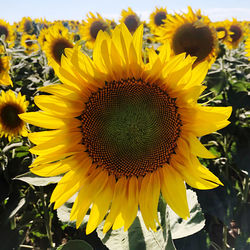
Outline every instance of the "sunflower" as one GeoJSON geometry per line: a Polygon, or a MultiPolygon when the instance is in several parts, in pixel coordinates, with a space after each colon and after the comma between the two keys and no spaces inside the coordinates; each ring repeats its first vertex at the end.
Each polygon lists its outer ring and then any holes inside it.
{"type": "Polygon", "coordinates": [[[250,60],[250,36],[246,39],[245,44],[246,58],[247,56],[249,61],[250,60]]]}
{"type": "Polygon", "coordinates": [[[21,96],[20,91],[16,97],[16,93],[11,90],[6,91],[8,92],[1,91],[0,102],[0,137],[7,137],[10,142],[12,138],[17,136],[19,135],[23,136],[27,136],[27,132],[25,122],[20,119],[18,115],[24,113],[25,113],[29,103],[25,100],[25,96],[21,96]]]}
{"type": "Polygon", "coordinates": [[[21,46],[23,46],[26,50],[24,51],[28,54],[33,53],[31,52],[35,52],[39,50],[39,47],[36,36],[35,35],[31,35],[23,33],[25,34],[22,35],[21,42],[21,46]]]}
{"type": "Polygon", "coordinates": [[[4,34],[4,38],[5,42],[10,43],[10,45],[14,46],[15,37],[14,34],[13,29],[9,23],[1,19],[0,20],[0,36],[1,38],[4,34]]]}
{"type": "Polygon", "coordinates": [[[217,54],[217,41],[216,32],[209,22],[209,19],[198,18],[189,6],[189,10],[187,14],[180,15],[176,13],[175,16],[167,15],[167,19],[164,25],[158,28],[157,33],[157,40],[162,43],[169,42],[171,46],[174,56],[184,52],[185,52],[189,55],[198,57],[196,58],[195,65],[201,62],[208,61],[210,65],[215,61],[217,54]]]}
{"type": "Polygon", "coordinates": [[[223,183],[200,163],[197,157],[211,158],[215,157],[196,138],[222,128],[229,124],[227,120],[231,113],[231,107],[209,107],[197,103],[198,95],[206,88],[201,84],[209,68],[206,61],[193,68],[194,58],[182,54],[171,58],[169,45],[157,55],[153,49],[149,51],[149,63],[144,64],[142,60],[142,48],[143,26],[142,24],[132,36],[124,23],[114,29],[111,37],[105,32],[99,31],[93,52],[93,59],[81,52],[77,46],[72,49],[66,49],[58,73],[61,84],[42,87],[41,91],[52,94],[35,96],[35,103],[42,111],[26,113],[19,116],[25,121],[48,130],[29,134],[29,139],[36,145],[29,150],[33,153],[39,155],[31,165],[31,172],[43,176],[52,176],[66,173],[57,185],[51,197],[51,201],[56,209],[66,202],[70,197],[79,192],[71,211],[71,220],[75,220],[78,228],[92,203],[92,206],[86,232],[91,233],[107,215],[103,229],[106,233],[111,227],[115,230],[124,226],[124,230],[128,229],[135,219],[139,205],[146,227],[155,231],[158,222],[157,208],[160,192],[173,210],[183,218],[188,218],[189,212],[186,196],[185,182],[197,189],[212,189],[223,183]]]}
{"type": "Polygon", "coordinates": [[[5,50],[3,45],[1,45],[0,48],[0,85],[9,85],[13,86],[12,81],[9,75],[10,63],[9,64],[10,59],[9,57],[5,55],[5,50]]]}
{"type": "Polygon", "coordinates": [[[140,20],[137,14],[129,7],[127,11],[123,9],[121,13],[120,23],[124,23],[127,27],[129,31],[133,34],[139,26],[140,24],[140,20]]]}
{"type": "Polygon", "coordinates": [[[214,28],[215,27],[217,34],[218,40],[222,42],[226,41],[228,38],[228,32],[229,34],[228,29],[229,29],[228,24],[228,20],[224,20],[226,21],[213,23],[214,28]]]}
{"type": "Polygon", "coordinates": [[[26,33],[30,35],[33,34],[33,33],[35,30],[34,24],[32,19],[29,17],[23,17],[19,25],[18,30],[20,32],[26,33]]]}
{"type": "Polygon", "coordinates": [[[64,53],[65,48],[73,48],[72,36],[68,31],[68,29],[64,27],[61,23],[59,25],[59,23],[52,26],[48,29],[46,34],[45,37],[46,41],[44,42],[43,49],[46,55],[48,60],[48,64],[54,68],[54,69],[58,68],[61,63],[61,58],[64,53]]]}
{"type": "Polygon", "coordinates": [[[37,38],[39,45],[40,43],[41,48],[43,48],[44,44],[47,40],[46,41],[46,36],[48,32],[48,29],[47,28],[43,28],[40,32],[39,35],[38,40],[37,38]]]}
{"type": "Polygon", "coordinates": [[[109,29],[109,25],[107,21],[106,22],[98,12],[96,15],[96,16],[91,12],[90,11],[88,15],[87,13],[87,20],[85,21],[83,21],[83,23],[80,27],[80,32],[82,39],[86,41],[86,44],[87,48],[92,49],[93,49],[97,35],[100,30],[104,31],[108,31],[109,29]]]}
{"type": "Polygon", "coordinates": [[[236,49],[241,41],[243,40],[244,36],[244,31],[242,26],[234,17],[232,22],[230,22],[229,29],[229,33],[228,38],[225,42],[225,43],[229,50],[230,49],[236,49]]]}
{"type": "Polygon", "coordinates": [[[158,8],[156,7],[154,12],[151,13],[150,18],[149,25],[151,32],[155,33],[153,32],[160,26],[164,24],[164,20],[166,20],[167,12],[166,8],[158,8]]]}

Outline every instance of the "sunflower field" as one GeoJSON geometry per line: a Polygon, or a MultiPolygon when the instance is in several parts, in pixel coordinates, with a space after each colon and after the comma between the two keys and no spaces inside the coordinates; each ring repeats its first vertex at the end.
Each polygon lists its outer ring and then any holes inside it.
{"type": "Polygon", "coordinates": [[[166,8],[156,8],[151,14],[148,22],[144,21],[130,8],[121,11],[120,20],[110,20],[91,12],[82,20],[66,20],[50,21],[25,17],[19,22],[11,24],[0,18],[0,225],[1,249],[38,249],[79,250],[83,249],[178,250],[223,250],[228,249],[245,250],[250,249],[250,130],[249,118],[250,97],[250,21],[238,21],[234,18],[214,23],[201,11],[188,7],[186,12],[170,14],[166,8]]]}

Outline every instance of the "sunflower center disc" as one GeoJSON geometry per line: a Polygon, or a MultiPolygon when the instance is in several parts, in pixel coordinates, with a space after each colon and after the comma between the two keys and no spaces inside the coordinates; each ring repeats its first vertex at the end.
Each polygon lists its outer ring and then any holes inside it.
{"type": "Polygon", "coordinates": [[[63,38],[58,38],[60,39],[55,40],[54,44],[52,46],[52,54],[55,61],[60,65],[61,63],[61,57],[63,53],[64,55],[64,49],[67,48],[73,48],[73,46],[68,40],[63,38]]]}
{"type": "Polygon", "coordinates": [[[14,105],[7,105],[0,110],[0,115],[1,123],[5,125],[8,129],[9,128],[13,129],[19,127],[22,122],[23,121],[19,118],[18,114],[22,113],[22,112],[19,107],[13,104],[14,105]]]}
{"type": "Polygon", "coordinates": [[[179,54],[185,52],[189,55],[197,57],[196,62],[202,61],[204,59],[212,52],[214,45],[212,32],[208,26],[196,27],[191,23],[187,23],[178,28],[173,38],[173,47],[175,54],[179,54]]]}
{"type": "Polygon", "coordinates": [[[157,26],[159,26],[163,24],[164,24],[164,20],[166,19],[166,12],[162,11],[158,12],[154,17],[154,21],[157,26]]]}
{"type": "Polygon", "coordinates": [[[0,37],[3,35],[5,35],[5,40],[7,38],[9,33],[7,28],[5,26],[1,25],[0,26],[0,37]]]}
{"type": "Polygon", "coordinates": [[[111,174],[113,174],[118,178],[122,176],[143,176],[150,172],[154,171],[159,167],[168,162],[176,146],[176,142],[180,132],[181,122],[174,99],[169,97],[167,93],[163,91],[156,85],[146,83],[141,80],[129,79],[125,80],[110,82],[103,88],[92,94],[81,117],[82,122],[83,142],[87,147],[88,154],[94,162],[103,167],[111,174]]]}
{"type": "Polygon", "coordinates": [[[129,15],[125,18],[124,22],[130,32],[133,33],[135,32],[139,25],[139,21],[137,17],[134,15],[129,15]]]}
{"type": "Polygon", "coordinates": [[[241,38],[242,34],[242,32],[241,28],[236,25],[231,25],[230,30],[230,31],[234,33],[229,36],[232,38],[232,42],[236,42],[237,41],[241,38]]]}
{"type": "Polygon", "coordinates": [[[102,21],[94,21],[91,25],[90,30],[90,34],[93,39],[96,39],[97,35],[100,30],[104,31],[108,28],[107,27],[102,21]]]}

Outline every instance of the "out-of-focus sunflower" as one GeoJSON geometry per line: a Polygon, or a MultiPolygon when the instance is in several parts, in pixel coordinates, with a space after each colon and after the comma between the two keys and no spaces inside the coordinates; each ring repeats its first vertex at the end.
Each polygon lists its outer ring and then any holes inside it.
{"type": "Polygon", "coordinates": [[[246,58],[247,56],[249,61],[250,60],[250,36],[246,39],[245,44],[246,58]]]}
{"type": "Polygon", "coordinates": [[[22,96],[20,91],[16,97],[16,93],[11,90],[6,91],[8,92],[1,91],[0,100],[0,137],[5,137],[9,139],[10,142],[13,137],[15,137],[20,135],[23,136],[27,136],[27,131],[25,122],[19,118],[19,114],[25,113],[29,103],[25,99],[27,98],[24,96],[22,96]]]}
{"type": "Polygon", "coordinates": [[[140,19],[136,13],[135,13],[129,6],[127,11],[123,9],[121,13],[120,23],[124,23],[127,27],[129,31],[133,34],[138,27],[139,27],[140,23],[140,19]]]}
{"type": "Polygon", "coordinates": [[[92,203],[92,206],[86,230],[89,234],[100,224],[108,211],[103,230],[107,232],[110,228],[117,229],[123,227],[126,231],[135,219],[139,205],[146,227],[156,231],[156,222],[159,223],[157,209],[160,192],[173,210],[183,218],[188,218],[189,212],[186,196],[185,182],[197,189],[212,189],[223,183],[200,163],[197,157],[211,158],[215,157],[200,143],[198,138],[229,125],[228,119],[231,113],[231,107],[209,107],[196,102],[205,87],[201,85],[208,69],[208,63],[204,62],[193,68],[193,58],[184,54],[172,57],[168,45],[158,55],[153,49],[149,51],[149,63],[144,64],[142,60],[142,49],[143,25],[132,35],[123,23],[114,29],[111,37],[105,32],[99,31],[93,53],[93,60],[81,52],[77,46],[72,49],[66,49],[58,75],[63,84],[42,87],[41,91],[53,94],[36,96],[34,102],[43,111],[26,113],[20,116],[24,121],[49,130],[29,134],[29,138],[36,146],[29,151],[38,155],[30,168],[33,173],[43,176],[52,176],[66,173],[57,185],[51,197],[51,202],[55,202],[54,209],[58,208],[79,191],[71,211],[71,220],[75,220],[78,228],[92,203]]]}
{"type": "Polygon", "coordinates": [[[34,30],[35,30],[33,20],[29,17],[23,17],[19,25],[18,30],[20,32],[26,33],[30,35],[33,34],[34,30]]]}
{"type": "Polygon", "coordinates": [[[10,63],[10,57],[5,55],[5,50],[3,45],[1,45],[0,48],[0,85],[9,85],[13,86],[12,81],[9,75],[10,63]]]}
{"type": "Polygon", "coordinates": [[[226,41],[228,37],[228,32],[229,34],[228,30],[229,26],[228,25],[228,20],[226,20],[222,22],[217,22],[213,23],[214,28],[215,27],[217,34],[218,40],[222,42],[226,41]]]}
{"type": "Polygon", "coordinates": [[[225,43],[229,50],[230,49],[236,49],[241,41],[243,40],[244,36],[244,31],[242,25],[237,21],[234,17],[232,22],[230,22],[228,33],[229,31],[228,38],[225,42],[225,43]]]}
{"type": "Polygon", "coordinates": [[[87,15],[87,20],[85,21],[83,21],[83,23],[80,27],[80,32],[82,39],[86,41],[86,45],[89,49],[93,49],[97,35],[100,30],[104,31],[108,31],[109,29],[109,25],[107,21],[106,22],[98,12],[96,15],[96,16],[91,12],[90,11],[87,15]]]}
{"type": "Polygon", "coordinates": [[[59,66],[61,63],[61,58],[64,53],[65,48],[73,48],[72,36],[68,31],[68,29],[64,27],[60,24],[55,24],[49,28],[46,35],[45,36],[46,40],[44,43],[43,49],[45,53],[48,60],[48,64],[54,68],[56,70],[59,66]]]}
{"type": "Polygon", "coordinates": [[[21,46],[23,46],[26,50],[24,51],[28,54],[33,53],[31,52],[35,52],[39,50],[39,47],[37,39],[35,35],[31,35],[24,33],[23,34],[21,40],[21,46]]]}
{"type": "Polygon", "coordinates": [[[48,29],[47,28],[43,28],[40,32],[39,35],[38,40],[37,38],[39,45],[40,43],[41,48],[43,49],[44,44],[47,40],[46,39],[46,34],[48,33],[48,29]]]}
{"type": "Polygon", "coordinates": [[[10,43],[8,44],[12,47],[13,45],[14,47],[15,37],[13,29],[9,23],[1,19],[0,20],[0,36],[1,38],[4,34],[4,38],[5,42],[10,43]]]}
{"type": "Polygon", "coordinates": [[[157,40],[162,43],[169,42],[171,46],[174,56],[184,52],[188,55],[197,57],[195,64],[196,65],[201,62],[208,61],[210,65],[215,61],[217,54],[217,43],[216,30],[212,27],[210,22],[206,22],[210,19],[199,19],[189,6],[189,10],[187,14],[180,15],[176,13],[175,16],[167,15],[167,19],[164,25],[157,29],[157,40]]]}
{"type": "Polygon", "coordinates": [[[155,29],[156,29],[160,26],[164,24],[164,20],[166,20],[167,12],[166,8],[160,8],[156,7],[154,13],[153,11],[150,15],[150,19],[149,24],[148,24],[152,33],[154,33],[155,29]]]}

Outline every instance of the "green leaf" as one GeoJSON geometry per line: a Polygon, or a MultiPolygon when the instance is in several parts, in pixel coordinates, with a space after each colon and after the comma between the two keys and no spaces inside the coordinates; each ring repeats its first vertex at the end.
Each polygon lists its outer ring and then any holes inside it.
{"type": "Polygon", "coordinates": [[[57,250],[93,250],[92,246],[87,243],[86,241],[80,240],[71,240],[69,241],[65,244],[58,247],[57,250]]]}
{"type": "Polygon", "coordinates": [[[195,192],[191,190],[187,190],[187,197],[190,213],[190,217],[186,220],[184,220],[177,215],[170,209],[169,208],[170,226],[171,234],[173,239],[177,239],[189,236],[198,232],[205,226],[205,219],[201,210],[200,204],[198,203],[197,196],[195,192]]]}
{"type": "Polygon", "coordinates": [[[123,228],[116,230],[111,230],[104,234],[102,230],[104,222],[97,228],[98,235],[101,240],[110,250],[123,249],[137,250],[138,249],[142,250],[146,249],[155,250],[163,249],[170,250],[174,250],[176,249],[173,244],[170,231],[168,229],[166,234],[164,238],[163,228],[158,227],[156,232],[147,229],[143,221],[142,215],[139,211],[135,220],[127,232],[124,232],[123,228]]]}
{"type": "Polygon", "coordinates": [[[46,177],[41,177],[34,174],[30,172],[28,172],[21,175],[15,177],[14,180],[20,180],[32,185],[37,186],[45,186],[54,183],[58,183],[62,177],[63,176],[46,177]]]}

